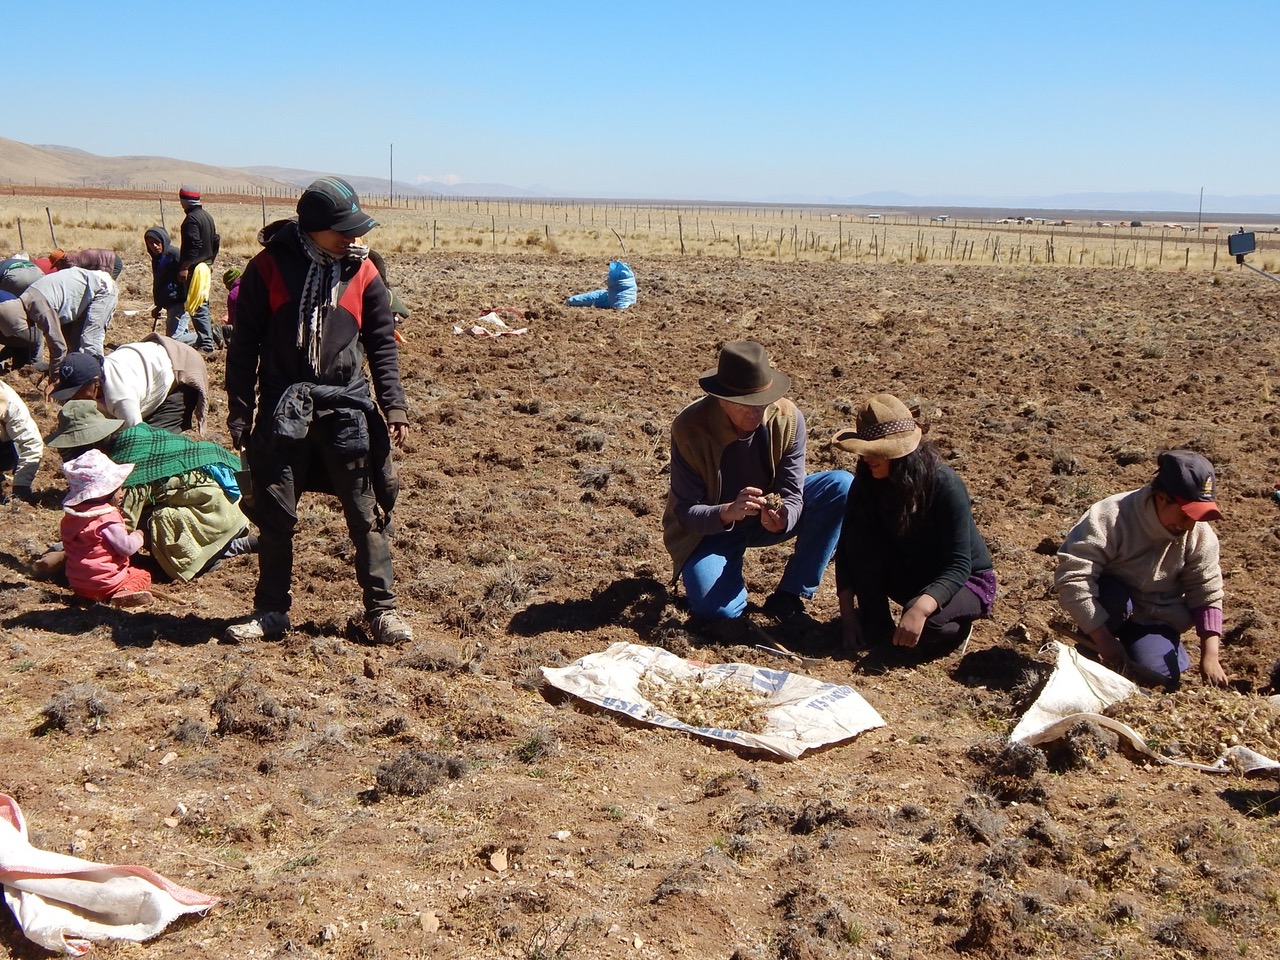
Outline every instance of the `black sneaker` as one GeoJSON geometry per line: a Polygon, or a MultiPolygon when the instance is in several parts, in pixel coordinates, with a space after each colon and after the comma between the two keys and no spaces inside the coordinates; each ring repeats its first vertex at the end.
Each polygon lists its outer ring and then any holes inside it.
{"type": "Polygon", "coordinates": [[[258,549],[258,536],[251,534],[236,537],[229,541],[222,555],[227,558],[257,553],[258,549]]]}
{"type": "Polygon", "coordinates": [[[715,645],[744,645],[755,642],[752,635],[752,626],[749,620],[744,616],[732,619],[723,619],[709,620],[694,615],[687,620],[685,629],[698,636],[703,642],[715,645]]]}
{"type": "Polygon", "coordinates": [[[797,595],[788,591],[776,590],[765,600],[762,610],[781,624],[793,619],[805,613],[804,601],[797,595]]]}

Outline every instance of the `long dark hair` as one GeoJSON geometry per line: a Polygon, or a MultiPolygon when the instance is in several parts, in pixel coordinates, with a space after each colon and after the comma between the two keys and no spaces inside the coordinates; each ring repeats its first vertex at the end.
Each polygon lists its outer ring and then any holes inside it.
{"type": "Polygon", "coordinates": [[[871,510],[884,515],[888,526],[899,535],[906,534],[917,517],[929,508],[936,488],[939,459],[933,442],[923,441],[912,453],[889,461],[889,476],[881,481],[872,476],[870,467],[860,458],[855,469],[855,491],[864,490],[870,491],[870,497],[859,498],[863,510],[871,510]]]}

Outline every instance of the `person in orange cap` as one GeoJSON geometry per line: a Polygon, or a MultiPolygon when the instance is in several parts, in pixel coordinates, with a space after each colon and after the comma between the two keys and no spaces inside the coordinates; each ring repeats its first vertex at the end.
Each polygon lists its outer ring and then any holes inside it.
{"type": "Polygon", "coordinates": [[[1193,451],[1175,450],[1159,455],[1155,477],[1141,488],[1104,499],[1092,505],[1067,536],[1059,551],[1055,581],[1059,602],[1096,647],[1103,663],[1117,670],[1129,669],[1134,679],[1176,687],[1191,663],[1180,636],[1194,626],[1200,642],[1200,673],[1209,684],[1225,686],[1229,679],[1218,658],[1223,626],[1223,579],[1219,559],[1219,541],[1209,522],[1222,518],[1216,502],[1216,476],[1211,462],[1193,451]]]}

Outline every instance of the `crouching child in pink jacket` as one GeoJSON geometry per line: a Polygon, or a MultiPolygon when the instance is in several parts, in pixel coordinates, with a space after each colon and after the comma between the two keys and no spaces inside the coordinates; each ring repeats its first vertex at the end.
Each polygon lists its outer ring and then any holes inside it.
{"type": "Polygon", "coordinates": [[[62,466],[70,490],[63,501],[64,514],[61,521],[61,537],[66,556],[65,572],[70,586],[77,596],[122,607],[140,607],[152,604],[151,577],[148,571],[133,566],[129,559],[144,544],[142,531],[128,532],[120,508],[123,498],[122,483],[134,469],[134,464],[117,464],[99,450],[92,449],[62,466]]]}

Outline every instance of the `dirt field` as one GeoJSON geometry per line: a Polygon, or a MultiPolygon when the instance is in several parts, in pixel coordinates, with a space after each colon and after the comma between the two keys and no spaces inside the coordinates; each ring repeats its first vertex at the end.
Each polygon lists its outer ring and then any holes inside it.
{"type": "MultiPolygon", "coordinates": [[[[418,637],[408,649],[367,647],[347,619],[361,611],[344,526],[333,500],[304,500],[292,633],[280,642],[231,647],[217,641],[228,621],[248,612],[257,560],[237,559],[139,613],[72,607],[58,585],[30,580],[27,565],[56,536],[61,482],[52,450],[35,484],[43,503],[1,507],[0,584],[7,601],[0,675],[0,789],[21,801],[36,845],[101,861],[141,863],[225,900],[204,918],[179,922],[145,948],[146,957],[718,958],[941,957],[1143,958],[1269,956],[1280,933],[1276,784],[1138,763],[1089,734],[1053,754],[1005,749],[1002,741],[1046,673],[1058,607],[1048,595],[1055,546],[1090,501],[1146,482],[1161,448],[1189,446],[1214,460],[1222,487],[1228,671],[1252,693],[1272,692],[1280,531],[1276,505],[1280,298],[1255,274],[790,263],[633,257],[641,300],[626,313],[564,309],[564,296],[602,284],[605,262],[533,255],[395,254],[388,264],[413,312],[401,357],[413,422],[394,537],[401,604],[418,637]],[[968,484],[1002,584],[997,607],[964,654],[916,666],[855,663],[837,650],[833,573],[810,608],[826,629],[777,638],[820,659],[810,675],[855,686],[888,726],[791,763],[764,759],[624,721],[545,690],[539,672],[624,640],[659,645],[701,661],[781,664],[751,647],[709,647],[683,629],[660,539],[669,425],[726,339],[762,340],[809,418],[810,469],[853,465],[824,446],[863,395],[884,390],[922,399],[935,438],[968,484]],[[457,333],[493,305],[529,311],[526,336],[484,340],[457,333]]],[[[129,259],[109,342],[127,342],[149,331],[147,266],[129,259]]],[[[752,556],[747,573],[756,603],[774,586],[788,552],[782,548],[752,556]]],[[[7,912],[0,910],[0,953],[37,958],[7,912]]],[[[48,430],[57,416],[22,373],[9,379],[48,430]]],[[[144,956],[135,945],[101,945],[100,957],[144,956]]],[[[221,395],[211,418],[225,442],[221,395]]]]}

